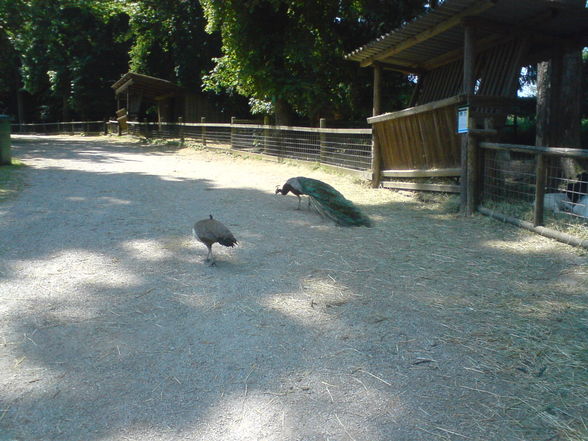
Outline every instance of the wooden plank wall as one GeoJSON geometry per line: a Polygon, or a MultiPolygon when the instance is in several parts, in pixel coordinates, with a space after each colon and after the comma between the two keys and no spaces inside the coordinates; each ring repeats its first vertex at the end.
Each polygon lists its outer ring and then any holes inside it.
{"type": "MultiPolygon", "coordinates": [[[[460,141],[456,131],[456,106],[452,105],[424,112],[373,123],[374,133],[381,145],[381,170],[419,169],[439,169],[460,167],[460,141]]],[[[526,47],[525,39],[512,39],[477,54],[475,68],[475,78],[478,79],[476,95],[500,98],[516,97],[517,81],[522,57],[526,47]]],[[[463,77],[463,60],[457,60],[429,72],[423,77],[416,103],[420,105],[435,102],[461,94],[463,77]]],[[[502,107],[486,101],[486,104],[472,105],[471,116],[478,118],[482,122],[485,117],[492,116],[495,128],[503,125],[506,115],[502,107]]]]}
{"type": "Polygon", "coordinates": [[[439,169],[460,167],[459,137],[456,132],[456,106],[450,106],[445,107],[405,117],[380,122],[373,124],[374,134],[382,147],[381,153],[382,169],[439,169]]]}

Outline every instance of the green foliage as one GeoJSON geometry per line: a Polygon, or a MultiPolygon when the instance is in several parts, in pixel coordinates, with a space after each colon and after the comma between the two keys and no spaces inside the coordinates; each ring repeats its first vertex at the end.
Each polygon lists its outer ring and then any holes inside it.
{"type": "MultiPolygon", "coordinates": [[[[128,45],[123,39],[117,38],[126,27],[126,20],[122,13],[118,2],[103,2],[91,0],[68,1],[64,0],[0,0],[0,16],[6,13],[3,26],[13,53],[17,54],[10,65],[19,67],[19,86],[38,98],[49,111],[44,113],[40,106],[35,117],[40,118],[43,113],[47,119],[60,119],[57,111],[61,110],[61,119],[68,120],[74,113],[84,119],[102,118],[112,112],[112,92],[109,87],[120,75],[121,69],[126,69],[128,45]],[[104,99],[109,95],[110,100],[104,99]]],[[[0,61],[0,67],[8,66],[0,61]]]]}
{"type": "Polygon", "coordinates": [[[201,77],[213,67],[212,58],[220,52],[220,42],[217,36],[210,36],[205,31],[205,20],[198,0],[171,0],[164,2],[153,0],[142,0],[129,3],[126,10],[130,18],[130,28],[133,38],[133,45],[130,51],[130,70],[176,82],[181,85],[199,91],[201,90],[201,77]]]}
{"type": "MultiPolygon", "coordinates": [[[[215,59],[216,66],[204,79],[204,86],[211,91],[230,90],[254,99],[274,103],[284,101],[300,115],[315,119],[319,116],[343,115],[348,118],[365,117],[365,107],[358,113],[352,104],[359,94],[370,94],[367,89],[372,80],[353,63],[344,60],[344,54],[375,37],[386,26],[388,30],[423,9],[424,1],[376,1],[260,0],[254,1],[232,0],[228,1],[200,0],[208,23],[207,32],[219,32],[222,37],[223,56],[215,59]]],[[[405,77],[396,92],[406,93],[407,82],[405,77]]]]}

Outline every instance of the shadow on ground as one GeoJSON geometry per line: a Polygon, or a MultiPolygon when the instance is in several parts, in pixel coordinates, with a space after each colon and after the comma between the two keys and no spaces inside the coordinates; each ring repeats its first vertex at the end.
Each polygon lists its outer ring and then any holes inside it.
{"type": "MultiPolygon", "coordinates": [[[[45,139],[15,140],[16,156],[33,164],[27,175],[29,185],[16,200],[0,205],[1,264],[0,277],[1,370],[0,425],[8,439],[275,440],[307,439],[406,440],[423,439],[536,440],[568,432],[537,417],[553,404],[550,393],[536,391],[542,376],[558,379],[555,354],[530,353],[532,338],[542,338],[577,350],[568,352],[570,373],[581,373],[582,343],[565,322],[586,330],[586,295],[582,285],[568,284],[560,275],[584,266],[586,260],[560,245],[482,218],[462,219],[407,199],[364,207],[377,221],[376,228],[339,228],[296,206],[295,198],[276,197],[262,175],[268,167],[247,161],[217,163],[144,152],[135,145],[45,139]],[[241,242],[236,250],[215,249],[219,263],[215,269],[203,265],[205,249],[190,238],[191,223],[211,213],[227,224],[241,242]],[[251,185],[235,186],[231,178],[241,173],[250,176],[251,185]],[[536,329],[542,334],[525,336],[536,329]]],[[[573,395],[566,415],[553,409],[552,416],[573,431],[584,409],[573,395]]],[[[586,388],[580,377],[573,385],[579,400],[586,388]]],[[[275,174],[297,170],[283,165],[275,174]]]]}

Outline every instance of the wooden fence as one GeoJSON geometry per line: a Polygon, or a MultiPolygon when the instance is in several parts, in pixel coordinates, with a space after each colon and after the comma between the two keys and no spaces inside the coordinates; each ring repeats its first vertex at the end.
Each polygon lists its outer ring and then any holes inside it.
{"type": "MultiPolygon", "coordinates": [[[[457,123],[456,116],[456,108],[464,99],[461,95],[399,111],[368,118],[368,122],[373,125],[374,133],[379,148],[377,152],[380,156],[382,176],[402,176],[400,171],[431,170],[436,170],[436,177],[444,174],[438,170],[446,170],[445,175],[459,175],[460,159],[460,145],[459,136],[456,132],[457,123]]],[[[407,177],[415,174],[410,172],[407,177]]]]}

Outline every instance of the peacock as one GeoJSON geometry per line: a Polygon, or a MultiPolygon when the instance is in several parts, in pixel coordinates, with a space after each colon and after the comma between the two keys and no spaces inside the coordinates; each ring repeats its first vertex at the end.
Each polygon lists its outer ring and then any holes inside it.
{"type": "Polygon", "coordinates": [[[298,200],[298,205],[297,209],[300,209],[301,201],[301,195],[307,195],[309,198],[309,208],[311,205],[322,215],[329,218],[339,225],[344,226],[361,226],[372,227],[372,221],[358,209],[352,202],[347,199],[338,191],[330,185],[319,180],[305,177],[295,177],[287,180],[285,184],[281,188],[277,187],[275,193],[285,195],[290,192],[297,196],[298,200]]]}
{"type": "Polygon", "coordinates": [[[238,242],[231,231],[222,223],[214,219],[212,215],[209,215],[209,219],[204,219],[194,223],[193,232],[194,237],[205,245],[208,249],[208,254],[206,260],[211,267],[216,264],[212,251],[212,246],[215,242],[227,247],[232,247],[239,243],[238,242]]]}

